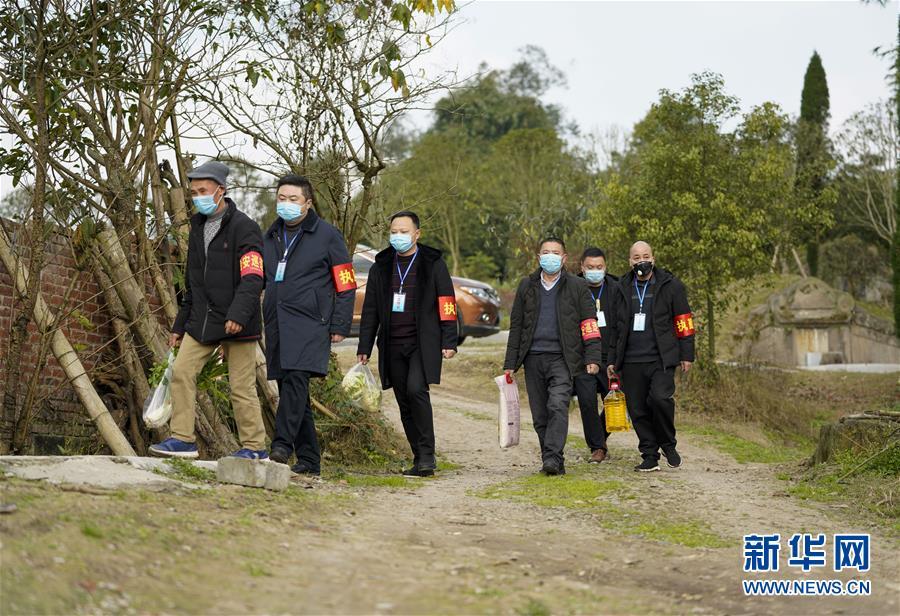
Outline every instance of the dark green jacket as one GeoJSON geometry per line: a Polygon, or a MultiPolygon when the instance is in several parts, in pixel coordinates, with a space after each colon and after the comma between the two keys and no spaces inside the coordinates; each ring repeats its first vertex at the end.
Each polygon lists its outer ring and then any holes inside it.
{"type": "MultiPolygon", "coordinates": [[[[572,377],[584,372],[587,364],[602,364],[600,335],[583,337],[582,325],[586,321],[593,322],[596,328],[596,308],[584,279],[564,271],[556,285],[560,285],[557,295],[557,315],[563,355],[572,377]]],[[[523,363],[531,345],[540,310],[541,292],[541,269],[520,281],[512,308],[508,343],[503,370],[517,370],[523,363]]]]}

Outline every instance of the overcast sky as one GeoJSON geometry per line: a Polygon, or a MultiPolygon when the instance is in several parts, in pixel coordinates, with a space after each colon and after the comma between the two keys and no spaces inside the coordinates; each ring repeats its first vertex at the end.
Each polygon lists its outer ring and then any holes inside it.
{"type": "MultiPolygon", "coordinates": [[[[740,99],[745,109],[771,99],[792,115],[798,114],[804,70],[814,49],[821,55],[827,76],[831,102],[832,132],[850,115],[870,102],[889,96],[887,60],[873,55],[873,48],[896,43],[898,2],[883,7],[851,0],[840,2],[590,2],[476,0],[469,3],[457,0],[461,7],[454,30],[430,52],[425,66],[433,73],[455,69],[461,77],[474,74],[483,61],[496,68],[509,67],[519,56],[519,49],[528,44],[539,45],[568,77],[568,88],[552,90],[546,98],[564,108],[567,119],[576,121],[583,131],[603,130],[612,125],[628,129],[646,113],[661,88],[678,89],[688,85],[692,73],[710,69],[723,75],[729,92],[740,99]]],[[[431,115],[423,111],[412,120],[421,127],[427,126],[431,115]]],[[[10,178],[0,176],[0,198],[11,188],[10,178]]],[[[199,142],[191,141],[192,149],[208,154],[199,142]]],[[[12,146],[12,137],[3,136],[4,146],[12,146]]]]}
{"type": "MultiPolygon", "coordinates": [[[[568,75],[568,88],[551,91],[546,98],[562,106],[583,130],[617,125],[628,129],[646,113],[661,88],[678,89],[689,84],[691,74],[708,69],[723,75],[728,92],[738,97],[745,109],[771,99],[792,115],[798,114],[804,72],[814,49],[821,55],[829,85],[833,129],[867,103],[890,95],[885,77],[890,67],[888,61],[871,53],[877,45],[891,46],[897,40],[897,1],[885,7],[857,2],[549,2],[477,0],[462,5],[456,29],[434,49],[430,60],[433,68],[457,68],[461,76],[476,72],[482,60],[497,68],[507,67],[518,58],[518,49],[530,43],[544,48],[552,62],[568,75]]],[[[420,116],[415,123],[427,123],[428,118],[420,116]]]]}

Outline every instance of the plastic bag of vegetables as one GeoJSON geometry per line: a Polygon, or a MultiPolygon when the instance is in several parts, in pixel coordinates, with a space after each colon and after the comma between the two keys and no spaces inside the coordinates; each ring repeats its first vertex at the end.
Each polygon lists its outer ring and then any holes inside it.
{"type": "Polygon", "coordinates": [[[167,365],[164,371],[161,379],[156,387],[147,399],[144,405],[142,420],[148,428],[159,428],[167,424],[172,414],[172,401],[171,397],[170,384],[172,376],[172,368],[174,361],[174,351],[170,351],[167,360],[167,365]]]}
{"type": "Polygon", "coordinates": [[[380,410],[382,393],[380,385],[367,365],[358,363],[347,372],[342,381],[342,387],[352,403],[365,411],[374,412],[380,410]]]}

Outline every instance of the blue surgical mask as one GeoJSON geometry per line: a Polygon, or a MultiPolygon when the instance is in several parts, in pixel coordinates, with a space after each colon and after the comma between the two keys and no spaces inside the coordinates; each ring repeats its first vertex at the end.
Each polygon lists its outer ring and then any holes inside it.
{"type": "Polygon", "coordinates": [[[409,251],[412,247],[414,243],[410,234],[392,233],[389,240],[392,247],[399,253],[403,253],[409,251]]]}
{"type": "Polygon", "coordinates": [[[560,271],[562,264],[562,256],[555,254],[549,253],[540,255],[540,266],[547,274],[555,274],[560,271]]]}
{"type": "Polygon", "coordinates": [[[592,284],[598,284],[602,283],[605,277],[605,270],[601,269],[594,269],[590,270],[584,270],[584,276],[587,281],[592,284]]]}
{"type": "Polygon", "coordinates": [[[214,213],[218,207],[213,195],[205,195],[201,196],[196,196],[192,198],[193,203],[198,212],[204,215],[208,216],[214,213]]]}
{"type": "Polygon", "coordinates": [[[300,217],[303,215],[303,206],[298,203],[287,201],[278,201],[276,208],[276,214],[282,219],[286,221],[290,221],[300,217]]]}

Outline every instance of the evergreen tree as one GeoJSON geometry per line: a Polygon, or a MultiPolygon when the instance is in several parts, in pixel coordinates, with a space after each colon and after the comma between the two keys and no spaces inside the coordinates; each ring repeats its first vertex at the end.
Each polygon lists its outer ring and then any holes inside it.
{"type": "MultiPolygon", "coordinates": [[[[815,51],[809,62],[805,75],[801,98],[801,111],[796,133],[797,153],[797,166],[796,183],[798,199],[806,203],[816,202],[820,200],[827,181],[827,173],[831,164],[827,131],[830,112],[828,86],[825,72],[820,56],[815,51]]],[[[805,230],[807,245],[807,261],[811,275],[817,275],[819,244],[822,228],[811,228],[805,230]]]]}

